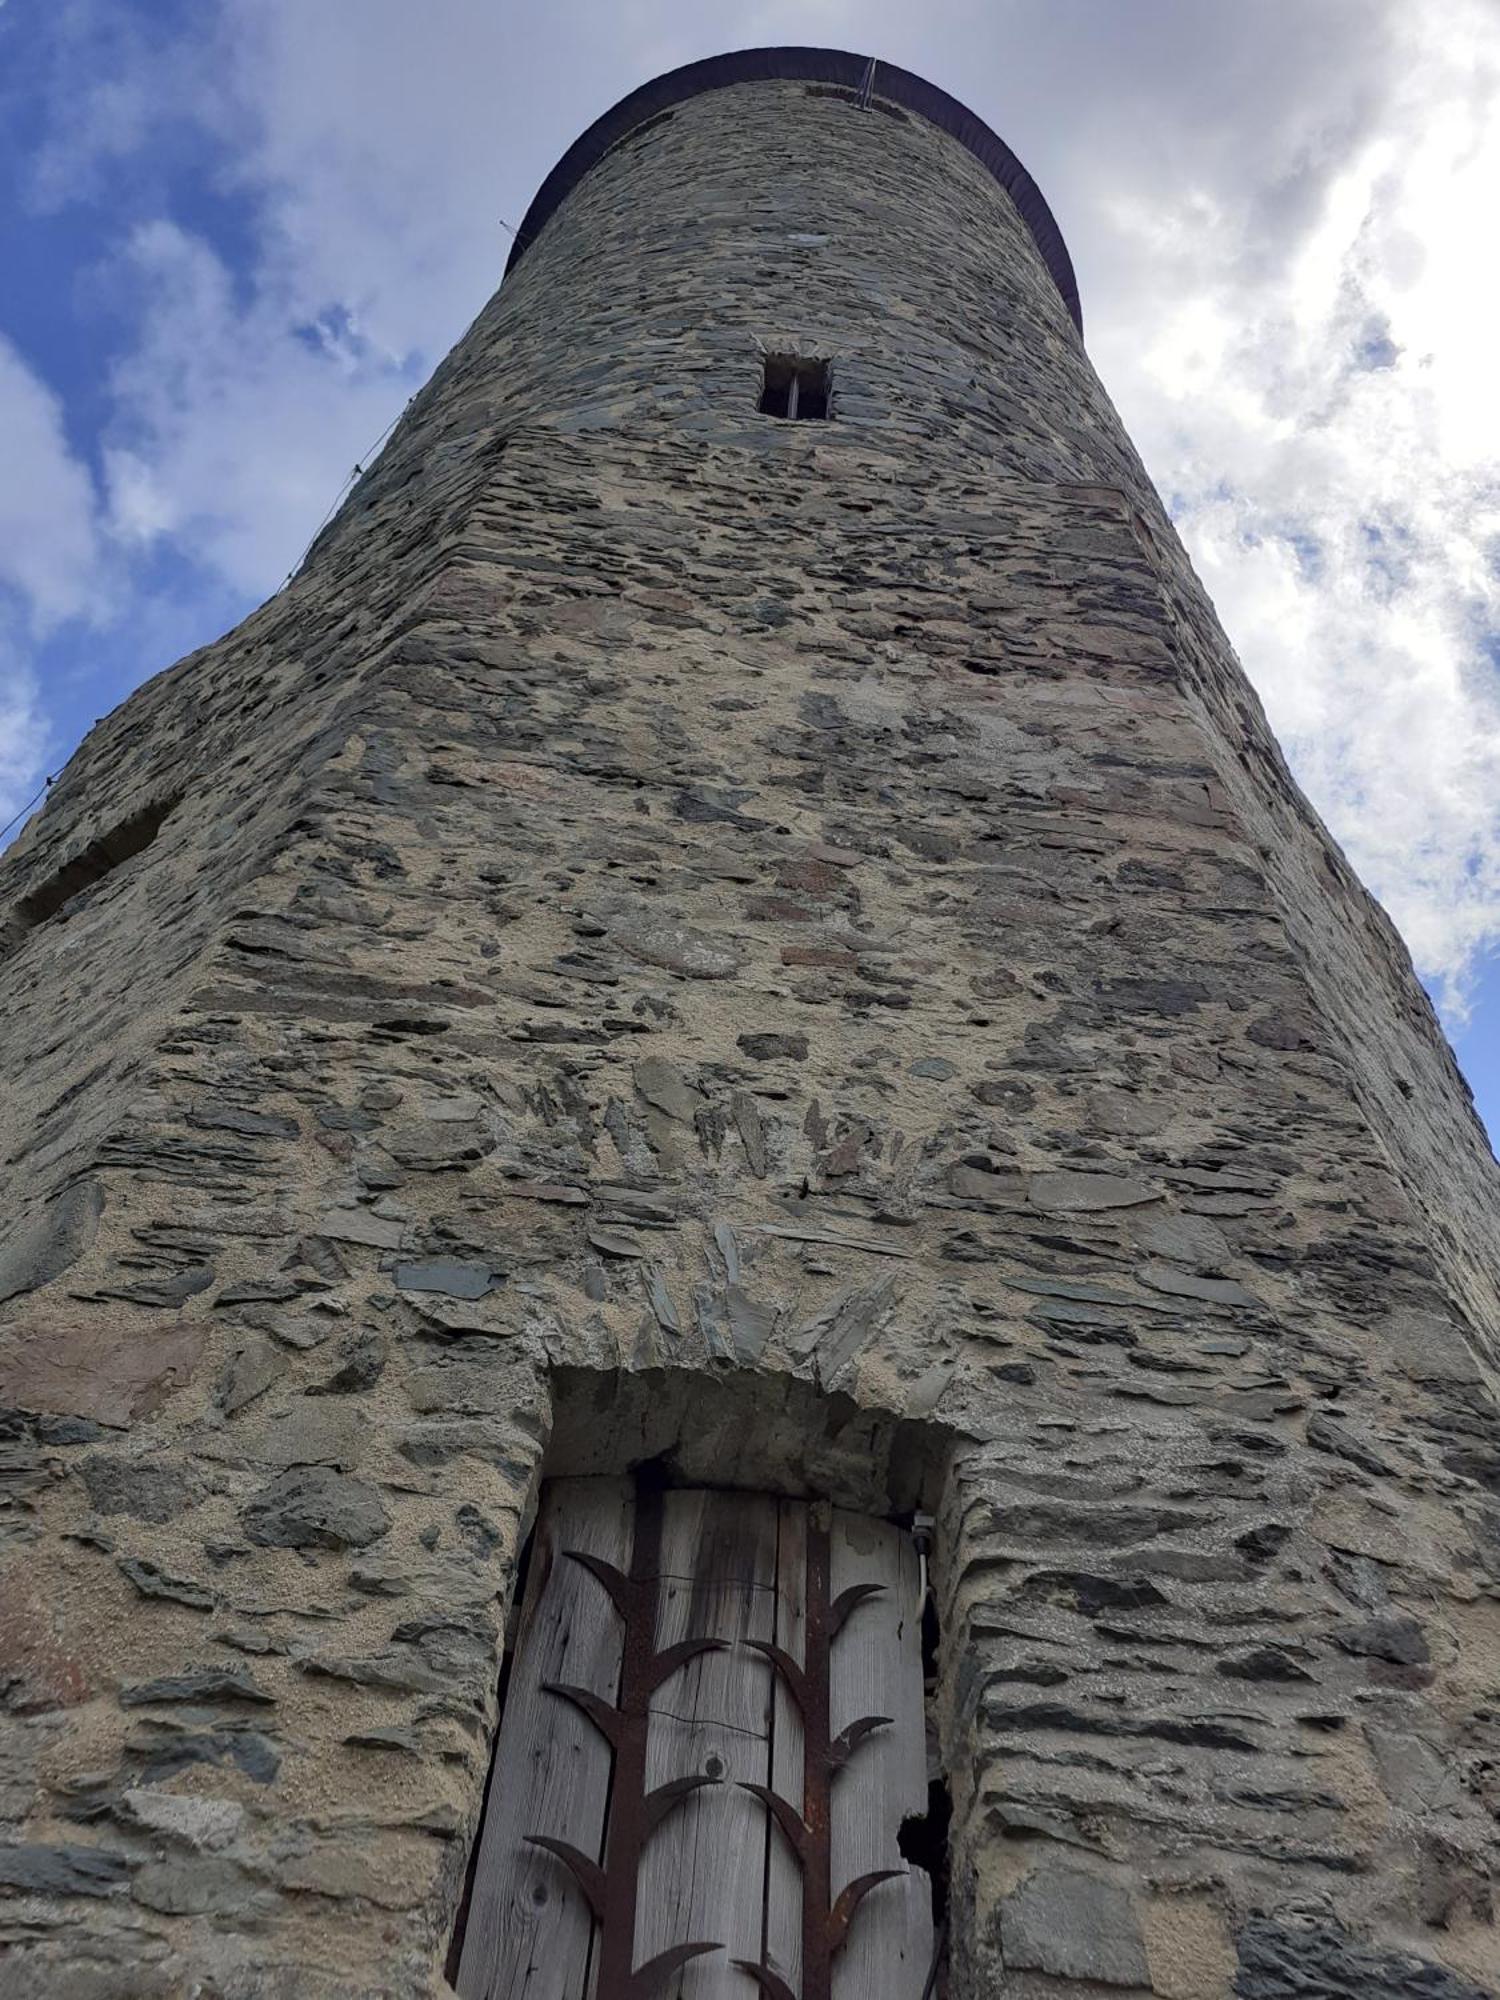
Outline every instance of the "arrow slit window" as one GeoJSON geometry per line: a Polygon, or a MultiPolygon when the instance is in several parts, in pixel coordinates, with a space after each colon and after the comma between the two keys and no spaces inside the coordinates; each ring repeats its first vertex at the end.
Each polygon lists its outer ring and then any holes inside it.
{"type": "Polygon", "coordinates": [[[788,355],[768,355],[765,360],[760,412],[778,418],[794,420],[827,420],[830,414],[830,369],[827,361],[801,358],[788,355]]]}
{"type": "Polygon", "coordinates": [[[934,1953],[930,1880],[901,1855],[901,1824],[927,1809],[919,1565],[909,1537],[891,1524],[809,1502],[732,1491],[667,1489],[613,1478],[553,1481],[543,1492],[462,1944],[456,1990],[469,2000],[920,2000],[934,1953]]]}

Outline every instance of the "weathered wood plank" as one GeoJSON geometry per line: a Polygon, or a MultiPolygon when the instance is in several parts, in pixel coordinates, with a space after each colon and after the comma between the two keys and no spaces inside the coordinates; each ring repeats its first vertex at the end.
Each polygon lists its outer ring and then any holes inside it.
{"type": "Polygon", "coordinates": [[[853,1584],[873,1580],[886,1586],[880,1595],[857,1607],[834,1645],[831,1666],[832,1726],[835,1734],[859,1716],[888,1715],[893,1723],[867,1737],[834,1787],[832,1809],[834,1894],[859,1874],[885,1867],[905,1871],[900,1880],[876,1886],[858,1911],[845,1948],[834,1964],[834,2000],[919,2000],[930,1964],[933,1934],[929,1878],[902,1859],[897,1842],[902,1818],[926,1811],[927,1793],[918,1562],[909,1537],[887,1523],[836,1510],[831,1534],[831,1596],[853,1584]]]}
{"type": "Polygon", "coordinates": [[[581,1891],[558,1858],[526,1844],[525,1835],[541,1833],[568,1840],[596,1859],[600,1852],[610,1767],[609,1747],[572,1705],[544,1692],[541,1684],[558,1680],[615,1698],[620,1660],[620,1622],[604,1590],[578,1566],[561,1558],[565,1547],[586,1551],[627,1569],[630,1560],[633,1490],[628,1480],[584,1479],[556,1481],[547,1488],[540,1512],[456,1987],[463,2000],[588,2000],[592,1922],[581,1891]]]}
{"type": "Polygon", "coordinates": [[[715,1775],[722,1781],[674,1809],[650,1840],[642,1857],[637,1925],[637,1964],[676,1943],[711,1939],[725,1948],[691,1963],[658,1990],[668,2000],[756,2000],[758,1988],[732,1961],[760,1956],[764,1886],[765,1811],[738,1783],[766,1783],[770,1762],[770,1693],[768,1668],[743,1642],[773,1636],[777,1542],[776,1501],[749,1493],[692,1491],[666,1495],[657,1642],[661,1649],[684,1638],[708,1635],[726,1640],[725,1650],[702,1655],[666,1681],[653,1701],[647,1756],[647,1787],[690,1774],[715,1775]]]}
{"type": "MultiPolygon", "coordinates": [[[[783,1836],[768,1820],[766,1828],[766,1963],[787,1981],[794,1993],[799,1990],[802,1952],[802,1891],[800,1870],[783,1836]]],[[[799,1665],[805,1663],[805,1591],[807,1504],[786,1499],[779,1504],[775,1640],[799,1665]]],[[[800,1809],[803,1796],[803,1729],[797,1706],[776,1676],[773,1691],[771,1762],[773,1788],[800,1809]]]]}

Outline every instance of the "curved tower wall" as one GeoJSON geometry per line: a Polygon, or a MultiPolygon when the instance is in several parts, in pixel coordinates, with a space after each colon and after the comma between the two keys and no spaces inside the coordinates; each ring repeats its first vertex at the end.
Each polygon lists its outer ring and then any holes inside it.
{"type": "Polygon", "coordinates": [[[1294,788],[1028,231],[986,167],[933,122],[775,80],[708,89],[617,146],[566,195],[287,589],[228,637],[151,682],[95,728],[0,871],[0,1376],[14,1505],[0,1586],[5,1725],[0,1924],[20,1992],[307,1994],[436,1992],[488,1766],[504,1608],[539,1477],[667,1454],[681,1476],[937,1513],[941,1755],[953,1796],[952,1989],[959,1995],[1289,1995],[1491,1991],[1496,1727],[1496,1170],[1403,950],[1294,788]],[[784,424],[756,412],[764,351],[829,358],[835,420],[784,424]]]}

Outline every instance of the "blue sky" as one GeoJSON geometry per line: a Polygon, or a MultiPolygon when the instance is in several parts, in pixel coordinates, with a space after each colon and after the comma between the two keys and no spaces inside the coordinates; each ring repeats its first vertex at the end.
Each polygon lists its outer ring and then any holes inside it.
{"type": "Polygon", "coordinates": [[[1492,215],[1500,174],[1500,12],[1487,0],[1239,0],[804,0],[735,6],[673,0],[559,0],[548,10],[485,0],[0,0],[0,823],[22,806],[90,724],[151,673],[233,624],[281,582],[358,461],[499,281],[512,224],[562,149],[607,104],[656,71],[726,47],[772,41],[833,42],[916,68],[975,107],[1020,153],[1057,213],[1079,272],[1090,351],[1173,512],[1305,788],[1409,942],[1492,1131],[1500,1131],[1500,408],[1492,341],[1500,310],[1492,215]]]}

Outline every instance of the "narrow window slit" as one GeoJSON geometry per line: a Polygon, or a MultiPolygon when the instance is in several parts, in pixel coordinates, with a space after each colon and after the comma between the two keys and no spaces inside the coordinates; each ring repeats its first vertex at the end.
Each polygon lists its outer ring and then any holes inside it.
{"type": "Polygon", "coordinates": [[[785,420],[828,420],[830,416],[830,367],[828,361],[781,354],[766,356],[762,391],[758,407],[761,413],[785,420]]]}

